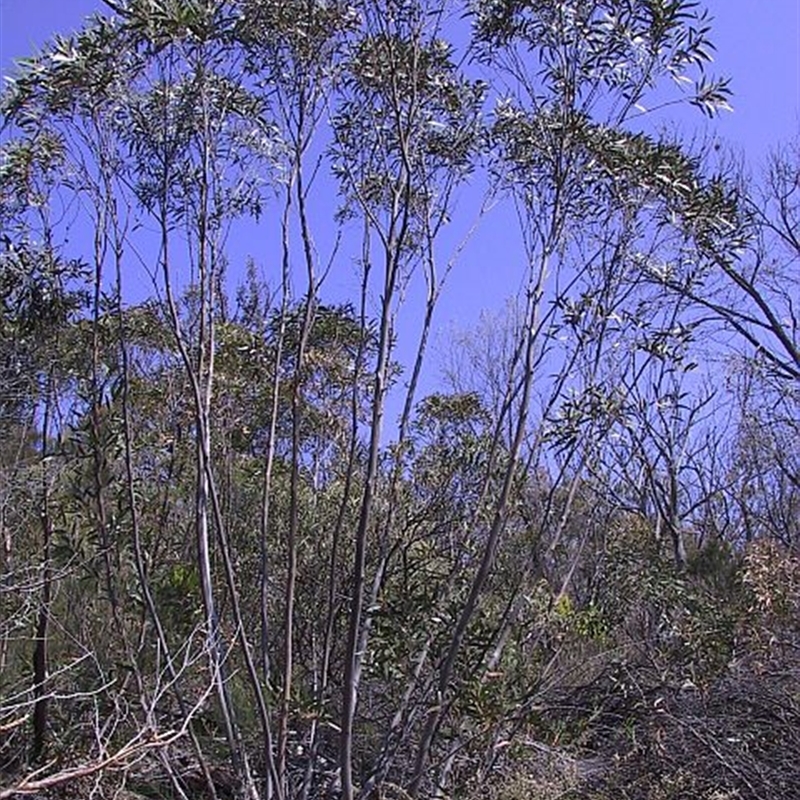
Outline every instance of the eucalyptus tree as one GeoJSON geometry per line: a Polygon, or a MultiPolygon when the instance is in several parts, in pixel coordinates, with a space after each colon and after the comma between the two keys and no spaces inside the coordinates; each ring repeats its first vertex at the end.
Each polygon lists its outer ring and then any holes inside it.
{"type": "Polygon", "coordinates": [[[707,324],[717,331],[721,323],[745,334],[723,340],[734,352],[727,350],[735,427],[729,443],[730,490],[726,493],[733,538],[750,542],[765,535],[793,548],[797,546],[797,506],[800,496],[797,438],[800,406],[800,385],[796,373],[798,323],[794,288],[800,277],[799,249],[796,231],[797,223],[796,150],[787,149],[775,155],[766,176],[766,186],[750,191],[749,207],[756,233],[748,247],[721,267],[712,262],[706,288],[697,287],[691,299],[711,314],[707,324]]]}
{"type": "MultiPolygon", "coordinates": [[[[379,465],[383,426],[398,313],[404,291],[423,272],[428,288],[426,311],[399,431],[402,448],[439,286],[436,268],[436,242],[449,213],[452,190],[471,169],[483,85],[466,79],[455,64],[452,48],[443,38],[447,3],[371,3],[358,4],[363,25],[348,54],[348,68],[334,111],[333,167],[340,182],[344,213],[358,217],[362,227],[362,316],[373,282],[380,295],[377,325],[377,358],[374,370],[366,465],[356,533],[343,688],[340,753],[342,793],[349,800],[355,796],[353,768],[358,692],[373,619],[371,612],[384,581],[388,560],[393,550],[392,499],[383,520],[375,519],[375,505],[380,483],[379,465]],[[370,533],[378,530],[376,547],[368,554],[370,533]]],[[[400,473],[396,471],[387,488],[391,499],[400,473]]]]}
{"type": "MultiPolygon", "coordinates": [[[[718,461],[713,489],[706,497],[726,498],[720,521],[731,541],[751,540],[758,532],[790,541],[796,488],[793,440],[797,407],[798,366],[797,319],[793,290],[798,278],[796,148],[789,146],[773,154],[761,180],[744,179],[739,166],[723,163],[708,180],[697,179],[702,167],[687,176],[682,225],[695,244],[691,250],[683,249],[676,258],[651,265],[652,279],[661,284],[671,306],[683,305],[684,322],[663,328],[661,343],[653,340],[648,345],[673,365],[673,377],[711,361],[716,362],[716,376],[724,376],[729,403],[720,413],[734,418],[736,432],[719,443],[728,451],[728,467],[718,461]],[[713,346],[690,357],[668,358],[677,344],[685,354],[702,336],[713,346]],[[670,329],[679,335],[664,338],[670,329]]],[[[690,392],[679,395],[685,411],[690,392]]],[[[704,458],[707,473],[712,461],[704,458]]]]}
{"type": "Polygon", "coordinates": [[[762,368],[777,381],[796,382],[800,376],[800,355],[797,338],[797,314],[792,289],[797,280],[800,249],[797,234],[799,201],[796,175],[799,158],[797,144],[789,144],[771,155],[762,180],[748,180],[738,175],[739,169],[728,167],[689,212],[689,220],[701,238],[696,261],[668,277],[671,287],[697,304],[708,320],[722,324],[762,368]],[[722,220],[708,217],[708,208],[728,209],[722,220]]]}
{"type": "Polygon", "coordinates": [[[800,156],[796,141],[777,148],[769,158],[762,176],[749,179],[738,177],[729,195],[738,204],[740,227],[729,234],[727,247],[712,243],[703,249],[693,276],[680,275],[673,287],[703,312],[705,330],[712,331],[728,359],[729,382],[732,387],[737,428],[730,444],[731,486],[727,496],[736,509],[733,536],[750,541],[760,535],[773,536],[787,545],[796,546],[798,486],[797,423],[800,399],[800,370],[796,289],[800,276],[800,242],[797,231],[800,220],[800,192],[796,178],[800,156]]]}
{"type": "Polygon", "coordinates": [[[226,594],[233,620],[238,653],[244,665],[263,734],[263,751],[269,786],[281,791],[273,760],[270,717],[243,615],[234,557],[222,510],[212,449],[217,345],[217,323],[222,311],[221,283],[226,265],[225,243],[232,220],[261,209],[259,163],[269,167],[263,156],[269,131],[261,124],[262,104],[240,82],[241,55],[231,48],[231,8],[217,3],[168,7],[162,18],[150,8],[143,13],[134,5],[125,16],[125,25],[135,37],[140,27],[157,25],[155,33],[146,27],[145,47],[158,47],[133,89],[127,129],[122,134],[135,160],[130,174],[137,201],[156,223],[158,232],[158,264],[172,332],[190,385],[196,442],[196,475],[195,524],[198,567],[213,671],[226,734],[242,791],[249,796],[258,794],[227,680],[228,670],[215,587],[212,534],[216,534],[226,594]],[[181,279],[176,274],[175,260],[191,266],[189,314],[182,315],[177,296],[181,279]],[[183,230],[183,237],[176,237],[175,230],[183,230]]]}
{"type": "MultiPolygon", "coordinates": [[[[446,784],[477,751],[488,775],[507,732],[518,730],[532,690],[512,683],[532,669],[512,669],[488,689],[532,627],[529,598],[543,615],[566,595],[589,533],[614,514],[588,501],[608,436],[628,424],[645,458],[668,436],[671,448],[692,417],[636,414],[644,380],[668,383],[680,356],[688,289],[670,306],[662,301],[675,288],[659,268],[719,246],[737,210],[720,183],[707,182],[679,142],[648,132],[646,102],[673,102],[665,86],[709,112],[726,104],[726,85],[702,77],[710,48],[706,17],[693,2],[490,2],[467,8],[473,35],[459,52],[464,6],[442,0],[356,0],[352,3],[256,0],[126,0],[72,39],[60,38],[25,67],[3,102],[19,153],[35,147],[59,167],[52,189],[68,211],[58,235],[88,220],[91,301],[81,333],[88,358],[81,371],[80,407],[66,434],[73,485],[86,489],[79,502],[63,486],[65,516],[81,502],[88,506],[104,588],[92,597],[108,621],[80,640],[88,653],[103,636],[109,652],[93,656],[105,676],[116,658],[129,676],[103,690],[101,699],[122,710],[134,685],[138,710],[98,729],[88,775],[134,755],[156,751],[178,797],[193,791],[168,754],[188,734],[205,792],[216,793],[211,752],[230,760],[237,797],[308,797],[338,775],[345,800],[395,781],[415,796],[446,784]],[[435,312],[460,251],[447,230],[469,181],[478,185],[477,214],[489,195],[513,213],[520,244],[520,301],[491,365],[491,387],[465,385],[418,400],[435,312]],[[226,281],[244,239],[257,251],[232,314],[226,281]],[[498,701],[489,724],[474,724],[474,711],[490,693],[498,701]],[[329,285],[349,276],[355,293],[341,302],[329,285]],[[154,297],[132,306],[137,271],[154,297]],[[400,396],[398,425],[389,429],[393,393],[400,396]],[[398,341],[418,320],[413,346],[398,341]],[[184,720],[174,736],[167,727],[175,712],[184,720]],[[401,360],[410,367],[401,387],[401,360]]],[[[12,211],[18,221],[43,208],[33,203],[12,211]]],[[[8,166],[1,179],[4,192],[15,179],[8,166]]],[[[535,652],[538,632],[518,652],[535,652]]],[[[675,504],[661,514],[675,523],[675,504]]]]}
{"type": "MultiPolygon", "coordinates": [[[[232,752],[244,785],[251,784],[227,687],[211,563],[210,519],[216,529],[235,615],[238,611],[237,592],[211,467],[211,399],[214,382],[215,320],[219,313],[219,284],[223,266],[222,246],[229,219],[251,210],[255,201],[254,180],[243,168],[232,176],[228,164],[244,153],[242,120],[255,108],[237,88],[229,49],[221,42],[226,29],[219,5],[188,6],[129,3],[115,20],[98,19],[73,40],[59,39],[42,56],[31,61],[6,97],[5,112],[30,142],[50,130],[63,149],[72,174],[58,188],[65,202],[86,202],[94,231],[92,254],[93,273],[92,352],[89,405],[94,441],[96,523],[101,536],[112,616],[124,637],[121,613],[114,577],[109,490],[99,482],[107,454],[99,446],[101,407],[105,401],[100,334],[108,281],[112,281],[111,307],[121,309],[123,276],[137,256],[144,261],[152,252],[160,274],[153,279],[164,293],[167,316],[192,392],[197,450],[195,519],[197,550],[211,663],[232,752]],[[172,258],[182,229],[183,254],[178,256],[194,273],[177,285],[172,258]],[[137,241],[133,233],[148,217],[156,223],[157,237],[137,241]],[[178,296],[191,281],[194,299],[188,315],[181,312],[178,296]]],[[[153,600],[137,526],[136,491],[128,472],[139,580],[159,636],[160,646],[169,651],[153,600]]],[[[125,424],[128,463],[133,445],[130,426],[125,424]]],[[[123,338],[120,345],[123,361],[127,364],[128,348],[123,338]]],[[[130,374],[125,366],[124,383],[126,398],[130,374]]],[[[241,650],[250,665],[246,640],[241,650]]]]}
{"type": "Polygon", "coordinates": [[[83,264],[65,257],[54,227],[59,205],[53,193],[63,166],[59,141],[45,134],[39,141],[5,144],[2,154],[0,217],[5,243],[0,259],[0,420],[5,434],[0,459],[0,535],[2,559],[0,590],[4,621],[0,633],[0,665],[4,674],[0,691],[0,722],[9,732],[9,747],[2,760],[31,757],[35,763],[44,757],[47,740],[49,698],[54,690],[49,682],[53,592],[57,582],[53,571],[54,511],[51,496],[56,479],[52,463],[56,438],[70,409],[67,386],[72,386],[70,342],[76,320],[86,300],[82,290],[83,264]],[[27,623],[34,629],[32,674],[28,674],[24,654],[12,643],[27,623]],[[32,751],[14,747],[31,705],[32,751]],[[31,678],[33,698],[30,703],[24,687],[31,678]]]}
{"type": "MultiPolygon", "coordinates": [[[[310,197],[319,185],[320,163],[327,143],[320,132],[332,92],[339,81],[343,45],[358,23],[352,8],[346,4],[248,2],[239,3],[240,16],[236,32],[243,46],[245,71],[253,80],[255,92],[262,97],[273,125],[279,133],[283,148],[282,209],[280,228],[281,272],[281,303],[272,394],[273,398],[270,444],[266,457],[261,523],[263,543],[270,537],[271,489],[282,375],[291,389],[291,462],[289,519],[285,542],[285,582],[282,621],[282,694],[278,736],[278,781],[286,785],[287,750],[295,665],[296,588],[298,579],[298,555],[302,536],[300,503],[304,417],[309,407],[304,397],[307,352],[316,322],[320,290],[338,247],[334,243],[332,253],[320,257],[310,210],[310,197]],[[290,311],[295,244],[301,258],[304,287],[299,330],[287,331],[295,314],[290,311]],[[295,334],[291,341],[283,341],[288,332],[295,334]]],[[[262,558],[262,640],[267,641],[268,615],[266,606],[267,560],[262,558]]],[[[269,672],[265,649],[262,655],[264,673],[269,672]]],[[[322,686],[327,688],[328,676],[323,674],[322,686]]]]}
{"type": "MultiPolygon", "coordinates": [[[[644,281],[634,256],[654,252],[662,243],[685,195],[680,187],[691,165],[678,146],[642,131],[646,106],[672,79],[677,100],[684,81],[697,88],[687,99],[711,112],[726,103],[726,84],[707,80],[701,71],[710,58],[707,19],[695,3],[514,2],[478,4],[474,10],[474,53],[491,73],[499,95],[490,129],[496,179],[508,193],[518,216],[525,260],[521,267],[524,301],[501,418],[511,416],[506,480],[493,500],[494,516],[486,531],[484,549],[448,649],[438,668],[438,700],[430,710],[420,741],[410,788],[413,795],[422,790],[433,743],[445,720],[462,643],[490,577],[509,517],[509,502],[517,463],[526,463],[537,447],[537,437],[529,438],[535,390],[540,397],[545,435],[563,457],[557,473],[567,480],[567,498],[574,498],[586,466],[613,424],[619,399],[614,394],[615,377],[607,364],[613,353],[615,315],[635,298],[644,281]],[[558,376],[539,388],[544,373],[558,376]],[[567,346],[555,346],[562,335],[567,346]]],[[[569,507],[560,511],[562,520],[569,516],[569,507]]]]}

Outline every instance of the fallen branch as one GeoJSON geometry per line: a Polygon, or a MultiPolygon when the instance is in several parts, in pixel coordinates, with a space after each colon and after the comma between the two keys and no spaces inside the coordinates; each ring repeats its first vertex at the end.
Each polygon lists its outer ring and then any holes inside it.
{"type": "Polygon", "coordinates": [[[63,770],[38,780],[31,776],[10,787],[0,789],[0,800],[4,800],[21,795],[31,794],[56,787],[77,779],[90,776],[107,769],[127,768],[135,761],[140,759],[149,751],[169,746],[185,734],[185,727],[177,731],[171,730],[159,735],[152,733],[143,741],[142,737],[146,734],[141,733],[113,754],[72,768],[63,770]]]}

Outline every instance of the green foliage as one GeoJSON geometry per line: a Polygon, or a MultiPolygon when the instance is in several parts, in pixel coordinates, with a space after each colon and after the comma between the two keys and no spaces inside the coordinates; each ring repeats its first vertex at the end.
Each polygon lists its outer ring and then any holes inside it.
{"type": "Polygon", "coordinates": [[[446,3],[371,1],[127,0],[22,64],[1,103],[7,132],[0,163],[0,422],[0,727],[0,770],[70,783],[74,764],[86,764],[97,797],[114,795],[110,766],[124,768],[125,782],[189,796],[249,797],[280,787],[281,800],[324,795],[351,766],[363,793],[467,796],[477,786],[490,796],[681,797],[749,783],[728,767],[742,759],[752,775],[794,775],[769,742],[769,723],[790,735],[797,691],[796,392],[785,384],[797,357],[788,279],[796,265],[794,169],[774,169],[774,212],[756,206],[744,187],[681,137],[651,130],[646,105],[673,103],[672,88],[709,115],[727,107],[728,85],[705,74],[713,49],[706,11],[681,0],[495,0],[471,5],[469,42],[446,3]],[[508,249],[521,297],[456,344],[461,350],[447,381],[437,383],[425,361],[435,310],[472,224],[463,208],[479,193],[479,217],[493,204],[522,246],[508,249]],[[762,354],[734,375],[708,354],[709,314],[762,354]],[[47,760],[35,765],[24,735],[44,713],[47,760]],[[741,750],[726,705],[758,709],[758,719],[741,718],[741,750]],[[757,253],[777,240],[790,259],[783,271],[757,253]],[[234,293],[226,276],[245,260],[246,278],[234,293]],[[682,742],[685,765],[672,762],[665,741],[682,742]],[[416,357],[405,343],[414,322],[422,321],[416,357]],[[754,678],[780,674],[764,697],[754,678]],[[717,423],[733,414],[730,435],[717,423]]]}
{"type": "Polygon", "coordinates": [[[84,306],[85,294],[74,287],[84,274],[83,265],[77,261],[65,263],[52,251],[23,242],[10,242],[0,256],[0,376],[4,389],[0,397],[0,418],[7,424],[19,419],[41,396],[45,382],[44,376],[50,371],[69,374],[68,360],[59,351],[57,341],[67,337],[66,330],[84,306]]]}
{"type": "Polygon", "coordinates": [[[589,2],[561,2],[556,0],[532,3],[525,0],[476,3],[473,10],[476,38],[483,58],[490,60],[500,51],[517,45],[530,48],[537,53],[541,78],[546,88],[569,100],[580,102],[590,98],[593,87],[600,85],[611,95],[623,99],[615,109],[622,114],[639,103],[644,92],[654,86],[658,77],[667,76],[677,84],[691,83],[690,70],[700,70],[700,77],[695,79],[696,93],[694,102],[708,114],[726,107],[730,93],[726,82],[708,80],[701,70],[712,60],[714,46],[709,37],[711,29],[708,13],[696,3],[691,1],[629,3],[612,0],[593,0],[589,2]],[[569,61],[562,58],[568,51],[569,61]]]}

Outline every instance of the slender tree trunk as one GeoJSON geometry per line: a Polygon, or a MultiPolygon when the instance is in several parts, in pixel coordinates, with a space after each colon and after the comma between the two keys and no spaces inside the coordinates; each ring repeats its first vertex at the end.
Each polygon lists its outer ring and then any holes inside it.
{"type": "Polygon", "coordinates": [[[364,605],[366,581],[366,548],[376,481],[388,367],[391,348],[392,328],[392,312],[397,275],[396,252],[394,245],[386,251],[386,268],[378,347],[378,362],[374,374],[372,411],[368,460],[358,526],[356,531],[352,594],[348,628],[340,743],[340,763],[343,800],[353,800],[354,792],[352,769],[354,725],[363,653],[358,649],[362,643],[362,617],[364,605]]]}
{"type": "Polygon", "coordinates": [[[52,522],[50,512],[48,459],[49,452],[50,422],[54,380],[52,372],[47,379],[42,430],[42,454],[41,461],[42,475],[41,516],[42,534],[42,586],[34,642],[33,665],[33,687],[34,693],[32,754],[34,762],[38,762],[43,758],[46,744],[48,717],[48,692],[46,687],[48,664],[48,632],[52,595],[52,573],[51,560],[52,522]]]}
{"type": "Polygon", "coordinates": [[[541,264],[528,289],[527,308],[525,318],[521,384],[521,396],[518,416],[508,458],[508,464],[481,561],[472,583],[467,599],[459,615],[439,673],[436,703],[429,711],[417,751],[413,775],[409,787],[409,793],[413,798],[418,796],[430,754],[430,750],[442,719],[456,663],[464,637],[476,611],[480,597],[493,569],[500,538],[505,528],[508,503],[516,471],[518,457],[526,430],[533,378],[538,315],[549,254],[545,251],[541,257],[541,264]]]}

